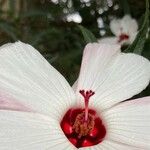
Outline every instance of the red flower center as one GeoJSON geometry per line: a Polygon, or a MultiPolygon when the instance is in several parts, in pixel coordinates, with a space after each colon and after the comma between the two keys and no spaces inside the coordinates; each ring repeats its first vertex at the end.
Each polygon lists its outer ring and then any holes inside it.
{"type": "Polygon", "coordinates": [[[129,35],[122,33],[119,37],[118,43],[119,41],[119,43],[125,40],[128,40],[129,39],[129,35]]]}
{"type": "Polygon", "coordinates": [[[81,90],[80,93],[84,98],[85,103],[85,107],[84,109],[80,108],[72,108],[67,111],[63,118],[61,122],[61,127],[64,133],[71,143],[77,147],[77,148],[91,146],[95,145],[103,141],[104,138],[106,134],[106,129],[104,125],[103,124],[102,120],[97,114],[95,110],[89,109],[89,107],[88,106],[90,97],[94,95],[95,94],[92,90],[88,91],[81,90]]]}

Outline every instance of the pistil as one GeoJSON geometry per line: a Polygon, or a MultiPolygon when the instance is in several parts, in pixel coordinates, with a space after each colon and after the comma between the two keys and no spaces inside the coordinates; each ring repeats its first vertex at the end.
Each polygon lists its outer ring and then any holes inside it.
{"type": "Polygon", "coordinates": [[[77,137],[82,138],[80,137],[88,135],[91,132],[94,127],[94,123],[95,125],[94,120],[95,120],[94,116],[88,113],[89,109],[88,107],[89,103],[89,101],[90,97],[94,95],[95,94],[94,92],[90,90],[88,91],[80,90],[79,93],[84,97],[85,107],[85,111],[80,114],[77,115],[75,122],[73,126],[73,128],[78,135],[80,135],[77,137]]]}
{"type": "Polygon", "coordinates": [[[88,109],[89,101],[90,97],[94,95],[96,93],[91,90],[85,92],[85,90],[81,90],[79,91],[82,96],[84,97],[85,105],[85,122],[87,122],[88,118],[88,109]]]}

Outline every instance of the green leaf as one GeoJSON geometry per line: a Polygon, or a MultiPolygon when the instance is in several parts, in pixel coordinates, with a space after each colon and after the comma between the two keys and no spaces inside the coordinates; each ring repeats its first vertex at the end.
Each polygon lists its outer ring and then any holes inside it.
{"type": "Polygon", "coordinates": [[[18,40],[18,39],[15,33],[16,33],[16,31],[14,27],[9,24],[5,22],[0,22],[0,28],[3,32],[7,33],[7,35],[11,37],[14,41],[18,40]]]}
{"type": "Polygon", "coordinates": [[[124,14],[131,14],[130,11],[130,7],[128,1],[129,0],[120,0],[121,6],[123,8],[124,14]]]}
{"type": "Polygon", "coordinates": [[[44,36],[48,34],[48,31],[46,30],[41,32],[37,34],[36,33],[36,37],[35,35],[32,41],[31,44],[35,46],[36,45],[42,40],[44,36]]]}
{"type": "Polygon", "coordinates": [[[81,31],[86,42],[87,43],[94,42],[98,41],[97,40],[93,33],[86,28],[80,25],[78,25],[78,26],[81,31]]]}
{"type": "Polygon", "coordinates": [[[143,56],[150,60],[150,38],[148,39],[147,39],[146,43],[145,41],[144,49],[142,53],[143,56]]]}
{"type": "Polygon", "coordinates": [[[11,15],[13,15],[13,13],[15,10],[15,0],[11,0],[7,1],[9,2],[9,10],[11,15]]]}
{"type": "Polygon", "coordinates": [[[49,13],[38,10],[31,10],[29,11],[24,13],[20,15],[21,18],[32,17],[37,17],[42,16],[46,17],[48,14],[49,13]]]}
{"type": "Polygon", "coordinates": [[[124,51],[126,52],[131,52],[141,55],[141,54],[143,50],[146,39],[147,31],[148,33],[149,23],[149,2],[150,1],[146,0],[146,9],[144,19],[143,18],[143,23],[140,29],[138,34],[137,34],[136,38],[132,44],[124,51]]]}

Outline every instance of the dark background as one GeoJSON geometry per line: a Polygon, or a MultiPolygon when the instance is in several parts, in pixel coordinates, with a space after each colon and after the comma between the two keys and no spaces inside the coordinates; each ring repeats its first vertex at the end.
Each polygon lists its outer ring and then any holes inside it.
{"type": "MultiPolygon", "coordinates": [[[[40,51],[43,56],[58,70],[63,74],[68,81],[72,84],[77,78],[80,66],[81,58],[83,49],[86,44],[80,30],[75,22],[68,22],[66,18],[70,14],[79,13],[83,21],[80,24],[92,31],[98,39],[104,36],[108,36],[112,35],[109,27],[109,23],[112,18],[117,17],[121,17],[128,13],[130,13],[138,22],[140,26],[140,22],[141,18],[145,11],[145,0],[80,0],[17,0],[0,0],[0,45],[9,42],[13,42],[19,40],[30,44],[40,51]],[[102,22],[101,27],[98,23],[99,19],[102,22]]],[[[150,38],[148,38],[145,44],[145,47],[142,55],[150,59],[150,38]]],[[[150,87],[149,87],[137,97],[142,96],[150,95],[150,87]]]]}

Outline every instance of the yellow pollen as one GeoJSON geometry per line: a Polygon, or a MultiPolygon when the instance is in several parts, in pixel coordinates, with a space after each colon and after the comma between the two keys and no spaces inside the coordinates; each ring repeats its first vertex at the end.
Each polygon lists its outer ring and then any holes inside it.
{"type": "Polygon", "coordinates": [[[78,135],[79,133],[79,136],[77,137],[82,138],[80,137],[85,136],[89,134],[94,127],[95,123],[94,120],[94,116],[90,114],[88,114],[88,118],[86,122],[85,119],[85,112],[82,113],[78,115],[77,116],[75,122],[73,126],[73,128],[78,135]]]}

